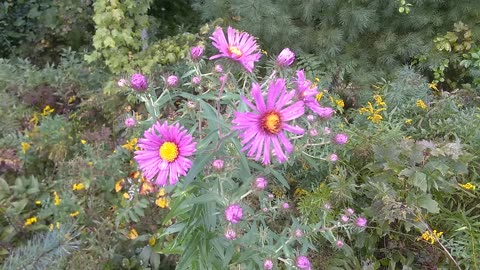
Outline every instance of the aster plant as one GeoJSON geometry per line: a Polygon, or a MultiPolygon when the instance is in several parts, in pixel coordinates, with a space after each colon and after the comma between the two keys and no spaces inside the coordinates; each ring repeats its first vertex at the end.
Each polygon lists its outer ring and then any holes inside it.
{"type": "MultiPolygon", "coordinates": [[[[215,53],[206,64],[202,58],[207,49],[203,47],[193,47],[183,69],[168,71],[168,75],[159,86],[147,82],[145,74],[135,74],[128,85],[144,104],[148,115],[134,124],[128,123],[132,130],[144,130],[134,147],[133,159],[150,190],[162,190],[157,200],[157,205],[166,208],[168,196],[169,217],[175,217],[172,226],[165,234],[176,233],[176,248],[182,252],[177,268],[186,269],[196,264],[195,269],[207,269],[217,264],[224,269],[237,264],[243,265],[248,269],[273,269],[276,264],[292,269],[309,269],[313,267],[308,256],[312,246],[310,239],[321,226],[317,224],[307,224],[292,215],[296,211],[296,201],[273,193],[274,188],[289,189],[289,184],[285,177],[285,164],[294,164],[298,158],[307,158],[324,163],[328,166],[339,159],[340,152],[331,153],[333,147],[340,151],[348,136],[329,125],[328,120],[333,117],[333,108],[321,105],[317,98],[319,92],[316,84],[309,80],[303,70],[293,70],[295,54],[291,49],[285,49],[274,59],[267,60],[267,76],[256,77],[255,67],[261,56],[259,45],[251,34],[228,27],[225,32],[218,26],[210,37],[215,53]],[[233,243],[241,243],[241,253],[251,259],[241,261],[237,256],[225,258],[224,253],[239,253],[233,243]],[[212,246],[223,247],[202,255],[199,247],[212,246]],[[179,107],[174,115],[165,113],[171,107],[179,107]],[[226,62],[238,63],[243,69],[236,69],[226,62]],[[323,131],[333,129],[332,135],[323,131]],[[191,69],[184,74],[180,74],[186,69],[191,69]],[[282,226],[271,226],[278,223],[282,226]]],[[[336,226],[361,227],[363,219],[357,219],[355,225],[350,218],[348,224],[339,222],[336,226]]],[[[330,241],[333,249],[337,240],[333,237],[330,241]]]]}

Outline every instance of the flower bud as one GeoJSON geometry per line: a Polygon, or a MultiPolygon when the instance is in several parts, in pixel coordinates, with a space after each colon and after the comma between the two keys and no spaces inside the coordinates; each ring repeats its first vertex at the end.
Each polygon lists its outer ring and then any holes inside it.
{"type": "Polygon", "coordinates": [[[200,46],[195,46],[190,49],[190,56],[192,60],[196,60],[200,59],[203,55],[204,51],[204,47],[200,46]]]}
{"type": "Polygon", "coordinates": [[[139,73],[137,73],[132,75],[130,82],[131,87],[138,92],[144,92],[147,90],[148,86],[147,80],[145,76],[139,73]]]}
{"type": "Polygon", "coordinates": [[[288,48],[284,48],[286,49],[283,49],[277,57],[277,58],[276,62],[278,66],[283,67],[288,67],[293,64],[293,63],[295,59],[295,54],[288,48]]]}
{"type": "Polygon", "coordinates": [[[169,88],[176,87],[178,85],[179,81],[178,77],[175,75],[170,75],[167,79],[166,84],[167,82],[167,87],[171,87],[169,88]]]}

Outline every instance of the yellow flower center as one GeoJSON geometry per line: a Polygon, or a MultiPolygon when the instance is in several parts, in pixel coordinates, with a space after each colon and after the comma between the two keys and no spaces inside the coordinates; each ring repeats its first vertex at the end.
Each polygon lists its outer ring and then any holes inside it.
{"type": "Polygon", "coordinates": [[[228,49],[229,53],[235,55],[236,57],[240,57],[244,54],[241,51],[241,50],[234,46],[229,46],[228,49]]]}
{"type": "Polygon", "coordinates": [[[162,159],[167,161],[169,162],[173,162],[177,158],[179,154],[178,147],[175,143],[171,142],[166,142],[162,144],[159,150],[159,154],[162,159]]]}
{"type": "Polygon", "coordinates": [[[271,134],[277,134],[281,129],[281,122],[280,115],[276,112],[271,112],[266,114],[263,118],[261,122],[262,124],[262,128],[267,132],[271,134]]]}

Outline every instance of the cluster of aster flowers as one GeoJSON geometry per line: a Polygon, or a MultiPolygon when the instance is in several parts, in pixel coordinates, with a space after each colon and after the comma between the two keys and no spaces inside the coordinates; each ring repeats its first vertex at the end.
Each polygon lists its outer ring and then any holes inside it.
{"type": "MultiPolygon", "coordinates": [[[[325,122],[334,116],[334,109],[330,107],[323,107],[317,98],[320,94],[316,84],[307,79],[304,70],[298,70],[292,78],[278,78],[277,74],[289,74],[283,70],[288,68],[295,62],[295,53],[288,48],[284,48],[275,59],[274,73],[262,84],[253,82],[248,96],[241,96],[241,103],[243,110],[234,110],[231,129],[239,138],[242,152],[250,158],[267,166],[274,162],[282,163],[288,160],[295,148],[295,139],[306,138],[310,141],[320,133],[327,138],[326,142],[341,145],[347,144],[348,136],[342,133],[333,134],[325,122]],[[305,116],[308,121],[298,121],[305,116]]],[[[176,185],[182,176],[186,176],[193,164],[193,156],[197,152],[195,138],[179,123],[170,124],[155,118],[153,125],[144,132],[137,145],[138,149],[134,153],[134,158],[147,181],[158,186],[176,185]]],[[[247,73],[253,73],[255,64],[263,56],[253,35],[228,27],[226,33],[220,28],[216,28],[211,37],[212,44],[219,52],[208,59],[212,60],[223,58],[241,66],[247,73]]],[[[236,228],[246,222],[243,206],[243,195],[239,200],[226,206],[223,213],[226,224],[223,235],[228,241],[241,237],[242,232],[236,228]]],[[[251,188],[247,194],[261,194],[270,203],[261,205],[262,212],[267,213],[273,209],[286,213],[293,211],[296,206],[283,199],[277,201],[267,190],[268,180],[261,175],[251,181],[251,188]]],[[[210,78],[197,71],[192,77],[190,83],[182,84],[182,80],[186,77],[173,74],[163,77],[164,86],[167,92],[174,92],[183,86],[193,87],[198,90],[207,84],[201,80],[210,78]]],[[[132,75],[129,81],[122,79],[118,81],[118,86],[123,87],[128,86],[145,99],[155,95],[155,90],[151,87],[145,75],[138,73],[132,75]]],[[[221,86],[219,100],[224,86],[231,80],[230,65],[215,63],[213,77],[218,78],[221,86]]],[[[218,158],[213,160],[207,172],[219,175],[227,175],[229,166],[228,162],[218,158]]],[[[191,47],[189,62],[198,68],[203,62],[205,48],[201,46],[191,47]]],[[[297,269],[313,269],[307,256],[300,255],[290,259],[297,269]]],[[[306,231],[295,227],[290,233],[294,239],[304,238],[306,231]]],[[[132,129],[142,125],[130,116],[124,123],[125,127],[132,129]]],[[[265,258],[263,265],[265,269],[272,269],[276,263],[272,258],[265,258]]],[[[196,111],[199,106],[192,100],[185,103],[188,112],[196,111]]],[[[366,226],[366,219],[357,216],[353,222],[358,228],[366,226]]],[[[324,160],[335,162],[339,159],[338,154],[330,153],[324,160]]],[[[346,216],[348,222],[355,217],[352,213],[346,216]]],[[[343,241],[337,240],[336,247],[343,247],[343,241]]],[[[157,102],[152,102],[146,106],[152,106],[157,102]]]]}

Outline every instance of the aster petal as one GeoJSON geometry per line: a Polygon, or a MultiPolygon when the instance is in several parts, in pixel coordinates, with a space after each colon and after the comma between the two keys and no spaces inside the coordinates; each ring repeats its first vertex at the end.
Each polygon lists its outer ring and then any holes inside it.
{"type": "Polygon", "coordinates": [[[263,154],[264,152],[263,160],[263,164],[268,165],[266,164],[270,164],[270,144],[271,138],[269,137],[268,136],[265,140],[263,154]]]}
{"type": "Polygon", "coordinates": [[[291,153],[293,150],[293,146],[284,133],[279,133],[278,136],[282,145],[283,145],[285,149],[287,154],[291,153]]]}
{"type": "Polygon", "coordinates": [[[275,107],[275,103],[280,94],[282,94],[285,90],[285,81],[282,79],[278,79],[273,82],[269,84],[267,96],[267,110],[271,110],[275,107]]]}
{"type": "Polygon", "coordinates": [[[304,104],[302,101],[297,101],[297,102],[288,107],[285,108],[280,111],[281,117],[282,117],[282,121],[289,121],[297,118],[301,116],[305,113],[304,104]]]}
{"type": "Polygon", "coordinates": [[[279,141],[280,140],[276,137],[272,137],[271,140],[272,141],[275,152],[275,154],[279,163],[282,163],[287,159],[285,153],[284,153],[279,141]]]}
{"type": "Polygon", "coordinates": [[[304,134],[304,129],[303,129],[299,127],[293,126],[288,124],[284,124],[283,123],[282,128],[285,130],[292,133],[297,135],[301,135],[304,134]]]}
{"type": "Polygon", "coordinates": [[[258,83],[254,83],[252,87],[251,93],[256,105],[257,105],[258,110],[260,113],[264,113],[266,110],[266,105],[264,99],[262,95],[260,86],[258,83]]]}

